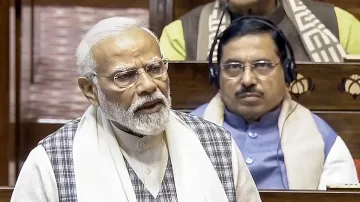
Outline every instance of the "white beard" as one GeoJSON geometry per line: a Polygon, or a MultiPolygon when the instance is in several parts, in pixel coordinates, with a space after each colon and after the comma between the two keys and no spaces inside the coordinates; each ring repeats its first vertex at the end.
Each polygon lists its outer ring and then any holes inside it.
{"type": "Polygon", "coordinates": [[[143,135],[157,135],[164,131],[167,125],[169,119],[169,115],[171,107],[171,103],[170,90],[167,96],[167,98],[158,90],[151,95],[141,96],[139,98],[136,102],[131,105],[129,109],[125,109],[117,103],[113,101],[106,100],[105,96],[99,87],[98,90],[98,94],[100,107],[101,109],[109,120],[114,121],[135,133],[143,135]],[[165,104],[160,111],[155,113],[149,114],[143,114],[135,115],[134,112],[145,103],[158,99],[161,99],[165,104]]]}

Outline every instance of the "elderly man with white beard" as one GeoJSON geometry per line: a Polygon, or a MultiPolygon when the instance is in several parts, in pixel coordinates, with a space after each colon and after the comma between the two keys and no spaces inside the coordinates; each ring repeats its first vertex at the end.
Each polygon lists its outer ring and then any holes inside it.
{"type": "Polygon", "coordinates": [[[24,201],[29,202],[125,202],[148,201],[211,202],[239,201],[254,202],[261,201],[254,182],[239,150],[228,132],[222,128],[200,118],[187,114],[171,110],[171,104],[168,73],[167,73],[168,61],[162,57],[157,37],[134,18],[114,17],[100,21],[85,34],[77,49],[77,63],[81,76],[78,80],[79,87],[91,104],[83,116],[68,123],[54,133],[40,141],[38,146],[32,150],[23,166],[14,190],[11,201],[16,202],[24,201]]]}

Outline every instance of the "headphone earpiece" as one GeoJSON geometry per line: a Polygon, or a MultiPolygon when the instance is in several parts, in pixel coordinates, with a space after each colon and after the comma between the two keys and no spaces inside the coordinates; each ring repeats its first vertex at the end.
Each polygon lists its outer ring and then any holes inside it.
{"type": "Polygon", "coordinates": [[[218,89],[220,87],[219,84],[219,68],[217,64],[210,64],[210,81],[211,85],[215,85],[218,89]]]}
{"type": "Polygon", "coordinates": [[[291,83],[295,80],[296,80],[297,75],[297,71],[296,70],[294,61],[288,58],[287,58],[283,61],[282,65],[283,65],[284,74],[286,83],[290,84],[291,83]]]}

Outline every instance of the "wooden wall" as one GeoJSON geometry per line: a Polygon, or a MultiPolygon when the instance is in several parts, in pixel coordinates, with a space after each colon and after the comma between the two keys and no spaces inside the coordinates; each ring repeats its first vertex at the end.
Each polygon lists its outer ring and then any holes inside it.
{"type": "Polygon", "coordinates": [[[0,47],[0,53],[1,57],[0,62],[0,90],[1,94],[0,105],[0,185],[8,185],[8,175],[9,149],[9,145],[8,143],[9,139],[8,135],[9,129],[9,59],[10,55],[9,54],[9,0],[0,0],[0,40],[1,38],[0,47]]]}
{"type": "MultiPolygon", "coordinates": [[[[38,6],[73,6],[92,7],[113,8],[143,8],[147,9],[151,0],[100,0],[75,0],[77,1],[71,0],[34,0],[33,3],[38,6]]],[[[30,1],[24,1],[23,4],[25,6],[30,4],[30,1]]]]}

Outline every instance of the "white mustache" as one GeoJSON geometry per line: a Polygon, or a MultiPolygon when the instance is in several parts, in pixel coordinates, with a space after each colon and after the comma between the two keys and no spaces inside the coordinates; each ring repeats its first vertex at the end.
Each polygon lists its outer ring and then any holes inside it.
{"type": "Polygon", "coordinates": [[[140,97],[134,104],[133,103],[129,109],[129,111],[133,113],[143,106],[144,105],[149,102],[155,101],[158,100],[162,101],[165,105],[168,105],[166,97],[161,93],[159,92],[155,92],[155,93],[149,96],[144,96],[140,97]]]}

